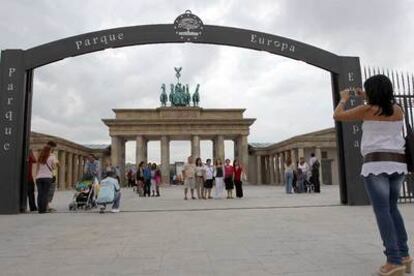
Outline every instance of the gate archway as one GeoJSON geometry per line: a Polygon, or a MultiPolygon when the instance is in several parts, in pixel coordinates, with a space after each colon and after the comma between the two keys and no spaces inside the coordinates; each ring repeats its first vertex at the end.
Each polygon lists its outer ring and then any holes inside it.
{"type": "MultiPolygon", "coordinates": [[[[360,87],[362,83],[359,57],[340,56],[316,47],[297,41],[271,34],[251,30],[211,25],[204,25],[201,19],[187,10],[175,20],[174,24],[143,25],[110,29],[78,35],[55,41],[25,50],[19,49],[9,49],[1,51],[0,70],[0,113],[2,117],[0,124],[0,213],[19,213],[21,200],[26,197],[25,186],[27,167],[26,162],[28,153],[31,115],[33,74],[35,68],[67,58],[100,51],[105,49],[148,44],[169,43],[200,43],[232,46],[255,50],[264,51],[307,63],[330,72],[331,73],[332,99],[335,107],[338,102],[340,90],[349,87],[360,87]]],[[[360,182],[359,172],[361,164],[360,145],[361,128],[359,123],[346,123],[335,123],[337,138],[340,184],[340,199],[342,204],[357,205],[367,204],[368,200],[365,192],[360,182]]],[[[353,106],[362,103],[356,98],[352,98],[349,104],[353,106]]]]}

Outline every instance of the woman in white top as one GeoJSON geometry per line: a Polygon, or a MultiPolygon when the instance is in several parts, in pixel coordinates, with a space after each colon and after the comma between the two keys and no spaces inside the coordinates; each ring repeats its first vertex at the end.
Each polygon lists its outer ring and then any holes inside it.
{"type": "Polygon", "coordinates": [[[40,213],[46,213],[48,205],[48,198],[49,190],[53,180],[53,171],[56,166],[56,161],[54,156],[51,152],[51,147],[46,144],[40,153],[37,164],[36,173],[36,183],[38,195],[37,197],[38,211],[40,213]]]}
{"type": "Polygon", "coordinates": [[[392,82],[384,75],[377,75],[368,79],[364,84],[365,91],[356,88],[357,95],[366,99],[367,103],[345,111],[345,105],[350,97],[350,90],[346,89],[340,92],[341,99],[334,113],[334,119],[338,121],[363,121],[362,129],[363,133],[361,143],[361,153],[364,157],[361,173],[365,187],[373,207],[381,237],[385,248],[384,252],[387,258],[386,264],[379,269],[378,275],[403,275],[404,271],[410,272],[412,260],[409,256],[407,242],[408,238],[403,219],[398,209],[397,203],[401,186],[404,180],[404,176],[407,172],[407,167],[405,161],[404,149],[405,142],[402,134],[404,114],[401,108],[396,104],[393,93],[392,82]]]}

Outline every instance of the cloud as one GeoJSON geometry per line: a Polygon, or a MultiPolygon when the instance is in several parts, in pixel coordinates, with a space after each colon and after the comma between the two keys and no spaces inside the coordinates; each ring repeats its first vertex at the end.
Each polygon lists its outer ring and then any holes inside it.
{"type": "MultiPolygon", "coordinates": [[[[194,88],[197,83],[201,84],[201,106],[207,108],[246,108],[245,117],[258,118],[251,129],[250,142],[276,142],[298,134],[333,126],[332,113],[332,103],[329,73],[304,63],[263,52],[225,46],[190,44],[159,44],[112,49],[60,61],[35,70],[32,129],[38,131],[60,136],[81,143],[110,143],[108,131],[101,118],[113,118],[112,108],[152,108],[160,106],[158,102],[161,84],[175,82],[173,66],[183,66],[182,81],[194,88]]],[[[164,1],[160,0],[150,1],[11,1],[3,1],[0,16],[0,48],[27,48],[65,37],[103,29],[146,24],[172,23],[176,16],[188,9],[201,17],[205,24],[231,26],[266,32],[291,38],[343,55],[360,56],[363,63],[408,71],[412,70],[414,63],[411,52],[413,41],[411,34],[414,20],[410,12],[414,7],[413,1],[342,1],[336,0],[284,1],[164,1]]],[[[187,142],[174,142],[171,147],[171,160],[183,160],[190,150],[187,142]]],[[[152,143],[149,154],[155,161],[159,159],[159,143],[152,143]]],[[[135,160],[134,141],[127,144],[127,161],[135,160]]],[[[209,157],[211,145],[203,141],[202,154],[209,157]]],[[[226,155],[231,156],[232,146],[226,143],[227,150],[226,155]]]]}

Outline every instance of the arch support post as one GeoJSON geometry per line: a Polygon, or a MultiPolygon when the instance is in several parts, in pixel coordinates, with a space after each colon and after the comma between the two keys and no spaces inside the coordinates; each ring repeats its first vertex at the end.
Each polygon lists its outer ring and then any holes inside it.
{"type": "Polygon", "coordinates": [[[1,52],[0,75],[0,177],[1,181],[0,188],[0,214],[15,214],[26,209],[27,179],[27,169],[26,162],[28,153],[29,139],[31,104],[32,70],[26,71],[24,65],[24,50],[5,50],[1,52]]]}
{"type": "MultiPolygon", "coordinates": [[[[361,180],[360,173],[362,162],[362,157],[360,151],[360,144],[362,132],[360,122],[335,122],[337,141],[337,148],[339,164],[340,194],[341,203],[349,205],[369,205],[369,200],[361,180]]],[[[331,73],[334,109],[340,100],[339,92],[343,89],[351,87],[361,87],[362,83],[360,63],[358,57],[341,57],[340,74],[331,73]]],[[[362,100],[357,97],[352,97],[347,104],[346,109],[362,104],[362,100]]]]}

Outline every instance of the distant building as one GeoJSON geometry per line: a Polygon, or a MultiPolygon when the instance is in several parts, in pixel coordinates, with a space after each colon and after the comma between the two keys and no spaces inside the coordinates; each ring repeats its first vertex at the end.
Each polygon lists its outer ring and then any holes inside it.
{"type": "MultiPolygon", "coordinates": [[[[277,143],[249,143],[248,148],[249,153],[248,170],[249,182],[252,184],[258,184],[281,185],[284,183],[284,169],[283,164],[285,159],[290,156],[295,165],[302,156],[308,161],[311,153],[315,153],[317,157],[321,162],[320,172],[321,178],[321,183],[337,185],[339,181],[337,165],[336,136],[334,127],[327,129],[296,136],[277,143]]],[[[85,159],[91,152],[100,160],[102,167],[110,163],[111,151],[111,145],[97,145],[93,144],[85,145],[81,145],[62,138],[35,132],[31,132],[30,147],[36,155],[47,142],[51,140],[57,142],[57,150],[55,154],[58,158],[61,165],[58,171],[58,189],[69,189],[81,178],[85,159]]],[[[169,165],[169,171],[171,176],[177,176],[174,180],[180,182],[182,162],[178,162],[169,165]]],[[[136,165],[128,163],[128,168],[136,165]]]]}
{"type": "Polygon", "coordinates": [[[284,183],[284,162],[289,155],[292,159],[293,163],[296,165],[300,157],[305,157],[305,160],[308,162],[311,153],[315,153],[316,156],[321,163],[320,169],[321,183],[326,184],[339,184],[339,179],[337,165],[338,167],[336,140],[335,128],[331,128],[292,137],[277,143],[249,143],[249,183],[280,185],[284,183]]]}

